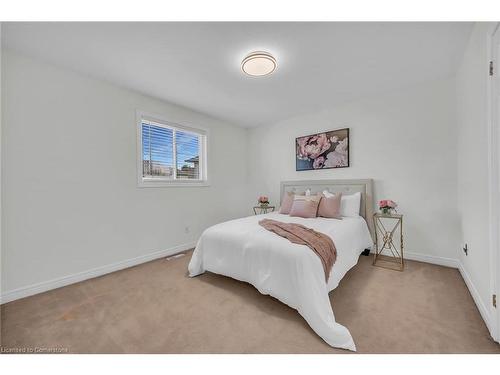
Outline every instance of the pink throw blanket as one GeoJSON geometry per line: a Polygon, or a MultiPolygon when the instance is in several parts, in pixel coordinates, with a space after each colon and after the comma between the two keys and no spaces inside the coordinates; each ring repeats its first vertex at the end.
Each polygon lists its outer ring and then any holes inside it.
{"type": "Polygon", "coordinates": [[[325,274],[325,280],[328,281],[329,275],[337,256],[336,248],[331,238],[327,235],[306,227],[300,224],[292,223],[284,223],[279,221],[268,219],[264,219],[258,222],[263,228],[289,240],[290,242],[307,246],[315,252],[321,260],[325,274]]]}

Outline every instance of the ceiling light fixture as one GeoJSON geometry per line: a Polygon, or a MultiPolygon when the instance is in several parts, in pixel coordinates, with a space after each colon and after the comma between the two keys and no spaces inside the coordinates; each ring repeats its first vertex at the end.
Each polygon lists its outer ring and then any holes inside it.
{"type": "Polygon", "coordinates": [[[242,71],[248,75],[253,76],[264,76],[270,74],[276,70],[277,64],[276,60],[270,53],[261,51],[255,51],[247,55],[242,61],[241,66],[242,71]]]}

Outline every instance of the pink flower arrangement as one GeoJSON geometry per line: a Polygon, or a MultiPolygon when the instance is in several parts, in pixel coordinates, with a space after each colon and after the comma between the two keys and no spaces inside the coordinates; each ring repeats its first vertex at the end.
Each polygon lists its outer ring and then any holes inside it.
{"type": "Polygon", "coordinates": [[[269,198],[266,196],[259,196],[258,199],[258,203],[262,205],[269,204],[269,198]]]}
{"type": "Polygon", "coordinates": [[[397,207],[397,203],[391,200],[380,200],[378,204],[379,208],[382,212],[382,213],[387,214],[389,213],[397,207]]]}

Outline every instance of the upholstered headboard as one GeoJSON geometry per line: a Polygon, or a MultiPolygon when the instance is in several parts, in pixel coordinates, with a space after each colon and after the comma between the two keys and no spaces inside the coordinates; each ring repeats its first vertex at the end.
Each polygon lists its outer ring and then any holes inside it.
{"type": "Polygon", "coordinates": [[[326,190],[327,190],[333,193],[337,192],[341,192],[344,194],[352,194],[357,192],[361,193],[360,215],[364,217],[367,223],[373,240],[374,236],[373,219],[373,184],[372,179],[350,179],[348,180],[309,180],[287,181],[281,182],[280,197],[280,202],[281,204],[285,192],[291,192],[300,193],[310,189],[312,194],[326,190]]]}

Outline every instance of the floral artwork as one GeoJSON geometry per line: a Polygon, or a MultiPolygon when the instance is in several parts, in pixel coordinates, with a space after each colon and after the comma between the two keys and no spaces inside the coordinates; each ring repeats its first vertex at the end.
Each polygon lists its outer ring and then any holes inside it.
{"type": "Polygon", "coordinates": [[[296,171],[319,169],[340,168],[349,166],[349,129],[345,128],[296,138],[296,171]]]}

